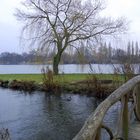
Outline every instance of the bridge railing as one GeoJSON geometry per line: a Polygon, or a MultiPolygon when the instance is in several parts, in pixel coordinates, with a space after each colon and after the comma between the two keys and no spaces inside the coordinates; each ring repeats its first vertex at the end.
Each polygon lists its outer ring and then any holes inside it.
{"type": "Polygon", "coordinates": [[[120,139],[121,140],[128,140],[129,128],[130,121],[132,113],[134,112],[135,115],[138,120],[140,121],[140,82],[140,76],[136,76],[121,86],[117,89],[100,104],[97,108],[89,117],[85,122],[85,123],[82,128],[79,132],[73,139],[74,140],[100,140],[101,138],[101,129],[105,129],[108,133],[110,136],[110,140],[120,139]],[[121,103],[121,108],[119,116],[119,123],[118,128],[114,134],[111,129],[103,124],[103,120],[106,113],[112,105],[120,101],[121,103]],[[128,105],[131,101],[131,105],[132,106],[128,105]]]}

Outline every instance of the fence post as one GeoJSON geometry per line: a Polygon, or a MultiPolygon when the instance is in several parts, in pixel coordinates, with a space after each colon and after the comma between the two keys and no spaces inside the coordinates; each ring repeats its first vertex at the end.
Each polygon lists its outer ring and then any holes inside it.
{"type": "Polygon", "coordinates": [[[140,121],[140,83],[136,85],[135,90],[136,101],[135,114],[138,121],[140,121]]]}
{"type": "Polygon", "coordinates": [[[129,126],[128,112],[128,102],[129,96],[127,95],[125,95],[123,101],[122,100],[123,105],[123,109],[122,118],[122,135],[124,139],[124,140],[128,140],[129,126]]]}
{"type": "Polygon", "coordinates": [[[101,126],[100,126],[97,131],[96,133],[95,140],[100,140],[101,138],[101,126]]]}

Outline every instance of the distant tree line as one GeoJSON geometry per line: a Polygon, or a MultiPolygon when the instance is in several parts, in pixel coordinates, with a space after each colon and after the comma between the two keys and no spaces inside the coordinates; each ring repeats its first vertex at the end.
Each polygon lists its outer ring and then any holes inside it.
{"type": "Polygon", "coordinates": [[[28,53],[24,53],[20,54],[16,53],[4,52],[0,54],[0,64],[20,64],[33,63],[37,62],[36,57],[37,56],[35,51],[32,51],[28,53]]]}
{"type": "MultiPolygon", "coordinates": [[[[120,63],[140,63],[140,50],[138,42],[130,41],[127,44],[127,46],[120,48],[114,48],[111,43],[105,43],[107,42],[100,44],[97,48],[97,46],[93,48],[93,47],[82,46],[75,50],[71,51],[65,51],[62,56],[61,60],[61,64],[83,64],[96,63],[101,64],[101,63],[105,64],[120,63]]],[[[53,57],[55,52],[55,50],[45,53],[43,53],[37,50],[33,50],[28,53],[24,53],[20,54],[16,53],[4,52],[0,54],[0,64],[44,64],[52,64],[53,57]]]]}

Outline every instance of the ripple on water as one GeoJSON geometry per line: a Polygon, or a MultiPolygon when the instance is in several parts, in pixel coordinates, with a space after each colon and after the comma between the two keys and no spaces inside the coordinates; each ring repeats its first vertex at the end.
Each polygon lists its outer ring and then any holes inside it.
{"type": "MultiPolygon", "coordinates": [[[[40,92],[36,92],[33,94],[24,94],[23,92],[8,90],[10,89],[1,89],[0,87],[0,127],[5,127],[9,129],[12,139],[13,140],[66,140],[70,140],[75,136],[82,126],[87,118],[95,109],[100,102],[100,101],[92,97],[68,94],[64,94],[60,96],[48,96],[45,94],[40,92]],[[66,99],[70,98],[71,100],[69,101],[66,99]]],[[[108,114],[105,118],[105,120],[109,122],[110,126],[114,122],[109,120],[113,118],[114,121],[115,119],[115,113],[116,106],[106,113],[108,114]]]]}

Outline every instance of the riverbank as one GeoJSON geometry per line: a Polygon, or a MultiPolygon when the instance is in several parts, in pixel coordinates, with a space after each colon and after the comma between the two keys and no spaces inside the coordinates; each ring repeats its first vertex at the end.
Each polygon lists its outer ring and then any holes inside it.
{"type": "Polygon", "coordinates": [[[101,98],[108,96],[112,91],[114,91],[123,80],[123,76],[122,75],[102,74],[65,74],[54,76],[52,81],[47,81],[45,85],[43,82],[43,75],[41,74],[1,74],[0,77],[0,86],[5,88],[16,89],[16,90],[33,91],[37,90],[39,91],[43,91],[55,93],[66,92],[72,93],[85,94],[91,96],[95,96],[101,98]]]}
{"type": "MultiPolygon", "coordinates": [[[[54,80],[57,81],[59,80],[60,83],[70,82],[74,82],[84,80],[92,76],[96,76],[98,79],[103,80],[114,80],[123,81],[123,77],[122,75],[106,74],[59,74],[61,75],[54,76],[54,80]]],[[[42,74],[0,74],[0,80],[13,80],[28,81],[36,81],[34,82],[38,83],[42,82],[43,76],[42,74]]]]}

